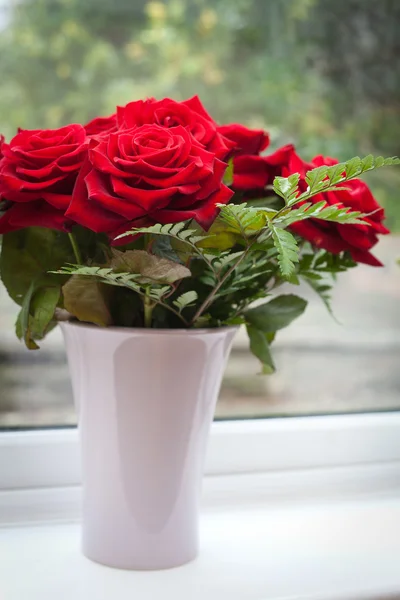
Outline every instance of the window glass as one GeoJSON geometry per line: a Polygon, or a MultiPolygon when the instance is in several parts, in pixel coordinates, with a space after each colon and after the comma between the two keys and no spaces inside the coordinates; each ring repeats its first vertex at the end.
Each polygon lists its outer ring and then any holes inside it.
{"type": "MultiPolygon", "coordinates": [[[[9,139],[19,128],[54,128],[69,122],[87,122],[91,117],[113,113],[115,105],[148,96],[182,99],[198,94],[211,114],[222,123],[237,121],[270,131],[273,147],[293,141],[305,160],[322,153],[344,160],[356,154],[400,155],[400,108],[400,3],[390,0],[286,0],[271,2],[263,0],[84,0],[0,0],[0,130],[9,139]]],[[[335,321],[311,290],[301,289],[311,303],[306,313],[288,329],[279,334],[273,348],[279,372],[271,377],[257,376],[258,364],[248,351],[245,333],[238,335],[227,370],[216,415],[225,418],[385,410],[400,407],[400,269],[395,260],[400,257],[400,169],[381,170],[368,179],[379,202],[384,205],[392,234],[384,238],[374,252],[386,265],[381,268],[362,266],[341,276],[334,294],[335,321]]],[[[14,338],[13,327],[17,310],[0,287],[0,427],[67,425],[76,422],[68,373],[60,332],[54,330],[38,352],[29,352],[14,338]]]]}

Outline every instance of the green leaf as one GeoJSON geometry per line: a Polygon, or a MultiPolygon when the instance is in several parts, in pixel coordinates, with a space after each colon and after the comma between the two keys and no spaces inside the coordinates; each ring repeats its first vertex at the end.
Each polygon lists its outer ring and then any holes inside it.
{"type": "Polygon", "coordinates": [[[174,300],[173,303],[179,310],[181,313],[183,309],[187,307],[191,306],[195,303],[198,298],[198,296],[197,292],[193,291],[189,291],[184,293],[174,300]]]}
{"type": "Polygon", "coordinates": [[[61,290],[59,286],[55,286],[37,289],[37,282],[32,282],[24,298],[23,304],[16,321],[16,334],[19,339],[23,339],[28,349],[37,349],[40,347],[36,344],[35,340],[43,339],[47,332],[56,324],[53,320],[54,316],[60,297],[61,290]]]}
{"type": "Polygon", "coordinates": [[[178,235],[178,233],[182,231],[185,227],[185,223],[183,222],[179,222],[177,223],[172,225],[170,232],[171,235],[178,235]]]}
{"type": "Polygon", "coordinates": [[[309,274],[302,275],[304,279],[310,286],[319,296],[327,309],[330,315],[336,320],[331,304],[331,292],[332,286],[321,280],[322,279],[318,280],[310,276],[309,274]]]}
{"type": "Polygon", "coordinates": [[[307,305],[306,300],[295,295],[281,295],[264,304],[248,310],[244,314],[247,322],[252,326],[265,333],[269,333],[274,332],[288,326],[291,322],[303,313],[307,305]]]}
{"type": "Polygon", "coordinates": [[[207,238],[208,234],[199,235],[199,229],[187,228],[188,222],[162,225],[156,224],[150,227],[136,228],[122,234],[116,238],[118,240],[128,236],[139,234],[143,234],[151,236],[169,236],[173,241],[173,248],[179,256],[180,262],[185,262],[189,259],[194,256],[202,258],[206,262],[208,262],[203,251],[197,244],[207,238]]]}
{"type": "MultiPolygon", "coordinates": [[[[354,157],[345,163],[345,167],[346,179],[351,179],[349,178],[355,177],[363,171],[362,164],[360,157],[354,157]]],[[[370,163],[370,160],[368,156],[368,163],[370,163]]],[[[371,167],[369,168],[372,168],[372,164],[371,167]]],[[[380,166],[379,163],[378,166],[380,166]]]]}
{"type": "Polygon", "coordinates": [[[216,219],[209,230],[209,235],[205,237],[197,242],[197,248],[208,249],[226,250],[232,248],[237,242],[238,237],[236,233],[231,231],[228,225],[223,221],[219,219],[216,219]]]}
{"type": "Polygon", "coordinates": [[[273,222],[283,227],[287,227],[294,223],[310,218],[335,222],[342,224],[367,224],[364,220],[364,214],[358,211],[352,211],[346,207],[334,205],[330,205],[324,200],[313,205],[312,203],[307,203],[286,213],[282,218],[278,218],[273,222]]]}
{"type": "Polygon", "coordinates": [[[224,223],[228,231],[246,239],[260,232],[265,225],[267,220],[267,211],[261,210],[257,208],[248,206],[245,202],[237,205],[233,204],[223,205],[218,205],[220,208],[220,213],[217,221],[224,223]]]}
{"type": "Polygon", "coordinates": [[[152,242],[151,249],[152,253],[163,258],[166,258],[174,262],[178,263],[182,263],[182,262],[178,254],[172,246],[170,237],[161,235],[162,236],[156,236],[156,239],[152,242]]]}
{"type": "Polygon", "coordinates": [[[229,264],[234,261],[238,260],[239,257],[242,256],[244,251],[237,251],[239,252],[228,253],[224,254],[213,263],[214,265],[217,269],[221,269],[229,264]]]}
{"type": "Polygon", "coordinates": [[[16,333],[17,337],[21,340],[23,339],[28,349],[38,349],[39,347],[32,338],[30,328],[30,307],[33,295],[35,291],[36,287],[36,283],[32,281],[25,295],[23,300],[21,309],[18,315],[16,323],[16,333]]]}
{"type": "MultiPolygon", "coordinates": [[[[321,166],[307,172],[305,178],[307,184],[309,188],[311,194],[326,178],[328,170],[328,166],[321,166]]],[[[327,183],[329,183],[329,179],[328,181],[327,183]]]]}
{"type": "Polygon", "coordinates": [[[274,178],[273,184],[273,188],[276,194],[284,199],[286,204],[291,200],[296,197],[298,190],[298,186],[300,178],[300,174],[296,173],[286,178],[278,176],[274,178]]]}
{"type": "Polygon", "coordinates": [[[32,227],[8,233],[3,235],[0,262],[0,276],[10,296],[17,303],[21,306],[33,280],[36,281],[37,287],[59,286],[60,280],[47,272],[58,269],[66,262],[73,260],[73,253],[67,235],[63,233],[40,227],[32,227]]]}
{"type": "Polygon", "coordinates": [[[295,274],[295,263],[299,262],[299,249],[296,241],[293,235],[288,231],[275,226],[269,221],[268,226],[272,234],[273,241],[278,253],[278,261],[281,273],[284,278],[288,280],[295,274]]]}
{"type": "Polygon", "coordinates": [[[139,283],[135,280],[139,275],[130,273],[115,273],[112,268],[104,267],[91,267],[71,264],[63,266],[60,270],[54,273],[62,275],[75,275],[87,278],[92,278],[99,283],[103,283],[112,286],[126,288],[135,292],[143,296],[149,292],[149,297],[154,300],[159,300],[166,292],[170,291],[170,286],[161,286],[158,284],[151,284],[151,288],[148,283],[139,283]]]}
{"type": "Polygon", "coordinates": [[[223,183],[227,186],[231,186],[233,182],[234,168],[234,162],[232,157],[228,161],[228,165],[225,171],[223,179],[223,183]]]}
{"type": "Polygon", "coordinates": [[[111,265],[114,272],[126,272],[141,275],[136,279],[140,283],[173,283],[184,278],[191,276],[191,272],[186,266],[168,259],[154,255],[142,250],[130,250],[122,252],[113,249],[113,257],[111,265]]]}
{"type": "Polygon", "coordinates": [[[51,287],[41,288],[36,291],[33,297],[31,305],[31,334],[33,339],[43,339],[52,324],[55,325],[55,322],[53,322],[55,311],[60,300],[61,290],[60,286],[53,286],[51,287]]]}
{"type": "Polygon", "coordinates": [[[275,370],[275,366],[271,355],[267,337],[267,334],[248,324],[247,328],[250,344],[250,351],[262,362],[262,374],[272,374],[275,370]]]}
{"type": "Polygon", "coordinates": [[[104,327],[112,325],[113,321],[109,307],[109,293],[105,285],[98,282],[79,275],[73,275],[62,288],[64,299],[64,305],[67,311],[76,317],[79,321],[93,323],[99,326],[104,327]]]}
{"type": "Polygon", "coordinates": [[[289,178],[276,177],[273,183],[273,187],[277,195],[281,196],[287,205],[291,206],[297,203],[308,199],[324,191],[329,191],[335,189],[341,189],[337,185],[358,177],[365,172],[384,166],[396,165],[400,164],[400,159],[397,157],[391,157],[387,158],[379,157],[374,158],[371,154],[362,159],[355,157],[346,162],[330,166],[321,166],[307,172],[305,178],[308,186],[306,192],[300,193],[299,184],[299,174],[292,174],[289,178]],[[297,177],[297,184],[295,178],[295,177],[297,177]]]}

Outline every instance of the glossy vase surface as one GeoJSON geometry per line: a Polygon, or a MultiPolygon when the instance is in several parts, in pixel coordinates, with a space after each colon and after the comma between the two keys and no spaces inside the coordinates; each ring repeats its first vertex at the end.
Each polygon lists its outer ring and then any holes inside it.
{"type": "Polygon", "coordinates": [[[193,560],[198,552],[199,530],[199,501],[207,441],[224,370],[236,329],[226,328],[203,330],[154,330],[119,328],[102,328],[73,322],[61,324],[66,346],[75,400],[78,411],[81,447],[83,490],[83,552],[90,559],[109,566],[127,569],[160,569],[174,567],[193,560]]]}

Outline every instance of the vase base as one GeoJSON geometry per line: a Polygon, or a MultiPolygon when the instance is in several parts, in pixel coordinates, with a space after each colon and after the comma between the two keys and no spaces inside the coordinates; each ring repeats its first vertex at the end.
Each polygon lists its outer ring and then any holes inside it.
{"type": "Polygon", "coordinates": [[[198,557],[198,550],[193,555],[182,558],[181,559],[149,562],[115,560],[98,556],[82,550],[83,555],[89,560],[97,564],[114,569],[130,571],[156,571],[167,570],[180,567],[192,562],[198,557]]]}

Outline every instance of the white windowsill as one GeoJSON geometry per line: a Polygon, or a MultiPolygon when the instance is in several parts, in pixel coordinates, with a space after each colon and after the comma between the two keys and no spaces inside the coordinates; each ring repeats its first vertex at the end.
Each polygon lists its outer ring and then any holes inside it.
{"type": "Polygon", "coordinates": [[[0,435],[0,600],[181,600],[325,600],[400,599],[400,413],[318,417],[241,422],[215,423],[212,430],[204,485],[200,559],[180,569],[154,573],[123,572],[95,565],[81,556],[79,548],[80,480],[78,438],[75,430],[10,433],[0,435]]]}
{"type": "Polygon", "coordinates": [[[334,502],[281,503],[270,501],[240,506],[228,505],[205,510],[201,522],[201,555],[196,561],[178,569],[156,572],[131,572],[114,570],[92,563],[79,553],[79,524],[52,524],[0,529],[0,587],[2,600],[129,600],[133,598],[143,600],[358,600],[369,598],[379,600],[400,598],[400,496],[355,498],[334,502]]]}

